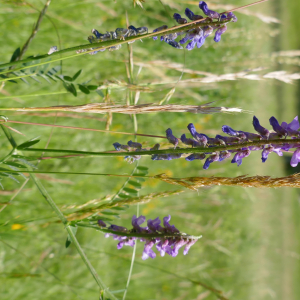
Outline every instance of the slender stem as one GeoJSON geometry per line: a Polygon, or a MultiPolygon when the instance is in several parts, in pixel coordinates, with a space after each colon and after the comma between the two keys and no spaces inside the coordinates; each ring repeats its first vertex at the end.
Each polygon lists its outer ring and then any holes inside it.
{"type": "Polygon", "coordinates": [[[41,12],[40,11],[39,17],[35,26],[30,36],[26,42],[23,46],[19,55],[16,60],[21,60],[23,56],[27,50],[31,42],[34,38],[38,31],[44,15],[45,15],[48,8],[51,2],[51,0],[47,0],[44,7],[41,12]]]}
{"type": "Polygon", "coordinates": [[[260,146],[272,144],[272,145],[289,144],[296,144],[300,143],[300,139],[291,139],[287,140],[279,139],[275,139],[273,140],[264,140],[252,142],[247,142],[238,144],[222,146],[211,147],[187,148],[155,150],[139,151],[133,151],[123,152],[119,151],[101,152],[82,151],[74,150],[53,149],[31,148],[22,149],[22,151],[37,152],[47,152],[60,153],[79,154],[83,154],[99,156],[113,157],[133,155],[139,155],[141,156],[157,154],[164,154],[187,153],[211,153],[220,151],[231,150],[235,150],[246,147],[256,146],[260,146]]]}
{"type": "MultiPolygon", "coordinates": [[[[62,54],[80,50],[87,50],[87,51],[68,56],[58,58],[50,61],[54,62],[75,57],[101,49],[105,49],[110,47],[127,43],[130,41],[134,41],[155,36],[179,32],[183,30],[188,30],[199,27],[210,26],[223,25],[229,22],[220,20],[211,23],[208,17],[207,18],[200,20],[193,21],[188,23],[179,25],[159,32],[152,33],[136,36],[130,37],[123,40],[113,40],[89,44],[82,45],[69,48],[55,52],[50,55],[46,54],[17,61],[1,64],[0,68],[4,68],[12,66],[20,65],[25,63],[46,58],[58,56],[62,54]],[[206,23],[202,23],[205,19],[206,23]],[[92,46],[95,49],[91,49],[92,46]]],[[[15,71],[42,65],[49,63],[48,61],[30,65],[25,66],[15,69],[15,71]]],[[[247,6],[258,4],[269,0],[262,0],[248,5],[247,6]]],[[[228,12],[237,10],[244,7],[235,8],[231,10],[227,11],[228,12]]],[[[4,74],[9,71],[2,71],[0,74],[4,74]]],[[[227,12],[223,12],[222,14],[227,12]]]]}
{"type": "Polygon", "coordinates": [[[14,77],[10,77],[2,79],[0,79],[0,82],[3,82],[17,79],[21,79],[27,77],[33,76],[37,74],[35,73],[30,74],[22,75],[14,77]]]}

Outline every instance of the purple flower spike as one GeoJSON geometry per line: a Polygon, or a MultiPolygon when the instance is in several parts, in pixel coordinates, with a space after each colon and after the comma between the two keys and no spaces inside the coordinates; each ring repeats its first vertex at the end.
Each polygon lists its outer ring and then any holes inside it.
{"type": "Polygon", "coordinates": [[[209,17],[212,18],[219,19],[220,16],[219,13],[215,12],[216,11],[209,10],[207,5],[206,2],[202,1],[200,1],[199,4],[200,9],[203,10],[204,14],[209,17]]]}
{"type": "Polygon", "coordinates": [[[172,131],[169,127],[166,131],[166,136],[169,142],[175,146],[174,148],[176,148],[179,142],[179,141],[172,133],[172,131]]]}
{"type": "Polygon", "coordinates": [[[196,242],[197,240],[195,239],[191,239],[193,240],[188,241],[188,243],[187,243],[183,252],[183,256],[184,255],[188,254],[188,252],[191,246],[193,246],[196,242]]]}
{"type": "Polygon", "coordinates": [[[273,128],[273,130],[277,133],[282,136],[285,136],[285,138],[288,134],[287,130],[285,129],[281,126],[280,126],[278,121],[277,120],[273,115],[269,120],[270,124],[273,128]]]}
{"type": "Polygon", "coordinates": [[[291,159],[290,164],[292,167],[296,167],[300,161],[300,148],[297,148],[293,154],[291,159]]]}
{"type": "Polygon", "coordinates": [[[268,146],[266,146],[262,152],[262,161],[263,163],[266,162],[267,159],[269,154],[274,151],[274,147],[270,145],[268,146]]]}
{"type": "Polygon", "coordinates": [[[233,18],[232,21],[233,22],[237,22],[238,20],[238,19],[233,12],[229,12],[228,14],[227,12],[227,18],[233,18]]]}
{"type": "Polygon", "coordinates": [[[270,134],[268,130],[260,125],[260,123],[256,116],[253,116],[253,124],[254,128],[263,138],[268,139],[270,134]]]}
{"type": "Polygon", "coordinates": [[[219,160],[219,154],[217,153],[215,154],[214,154],[208,157],[205,162],[203,166],[203,170],[204,168],[205,170],[208,169],[211,163],[219,160]]]}
{"type": "Polygon", "coordinates": [[[227,30],[227,26],[225,25],[224,25],[218,29],[217,30],[215,33],[214,41],[216,42],[220,42],[221,38],[221,35],[227,30]]]}

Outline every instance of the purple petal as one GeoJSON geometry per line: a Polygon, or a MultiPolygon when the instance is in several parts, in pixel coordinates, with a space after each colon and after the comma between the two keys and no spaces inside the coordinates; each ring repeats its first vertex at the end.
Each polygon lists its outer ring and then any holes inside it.
{"type": "Polygon", "coordinates": [[[285,136],[287,136],[288,133],[286,129],[285,129],[281,126],[280,126],[278,121],[277,120],[273,115],[269,120],[270,124],[273,128],[274,131],[280,135],[285,136]]]}
{"type": "Polygon", "coordinates": [[[187,50],[191,50],[194,49],[194,48],[196,44],[196,39],[194,38],[191,42],[187,44],[186,48],[187,50]]]}
{"type": "Polygon", "coordinates": [[[290,163],[292,167],[296,167],[300,161],[300,148],[297,148],[293,154],[291,159],[290,163]]]}
{"type": "Polygon", "coordinates": [[[193,239],[189,241],[187,242],[189,243],[187,243],[183,252],[183,256],[184,255],[188,254],[188,252],[191,246],[193,246],[197,241],[197,239],[193,239]]]}
{"type": "Polygon", "coordinates": [[[202,1],[200,1],[199,4],[200,9],[203,10],[204,14],[208,16],[209,17],[218,19],[220,15],[218,15],[220,14],[214,11],[210,10],[209,10],[207,5],[206,2],[202,1]]]}
{"type": "Polygon", "coordinates": [[[216,42],[220,42],[221,38],[221,35],[227,30],[227,26],[225,25],[224,25],[218,29],[217,30],[215,33],[214,41],[216,42]]]}
{"type": "Polygon", "coordinates": [[[260,123],[256,116],[253,116],[253,125],[255,130],[263,137],[267,139],[268,139],[270,134],[268,130],[260,125],[260,123]]]}

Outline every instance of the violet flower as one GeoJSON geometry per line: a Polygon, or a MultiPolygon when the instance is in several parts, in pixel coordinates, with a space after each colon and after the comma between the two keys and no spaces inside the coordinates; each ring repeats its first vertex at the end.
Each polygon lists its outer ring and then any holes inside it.
{"type": "Polygon", "coordinates": [[[203,166],[203,169],[206,169],[204,170],[208,169],[211,163],[219,160],[219,154],[217,151],[216,153],[209,156],[206,160],[203,166]]]}
{"type": "Polygon", "coordinates": [[[142,144],[136,142],[132,142],[131,140],[129,141],[127,142],[129,143],[127,143],[129,147],[137,149],[141,149],[142,148],[142,144]]]}
{"type": "Polygon", "coordinates": [[[207,5],[206,2],[202,1],[200,1],[199,4],[200,9],[204,12],[205,15],[211,18],[219,19],[220,16],[219,13],[215,12],[216,11],[209,10],[207,5]]]}
{"type": "Polygon", "coordinates": [[[181,139],[182,143],[185,143],[183,144],[189,145],[193,147],[199,147],[201,146],[200,143],[190,138],[186,138],[186,136],[187,135],[183,134],[180,139],[181,139]]]}
{"type": "Polygon", "coordinates": [[[194,125],[192,124],[194,123],[190,123],[187,127],[189,130],[191,134],[199,143],[205,147],[207,143],[207,136],[203,134],[201,134],[197,132],[194,125]]]}
{"type": "MultiPolygon", "coordinates": [[[[153,34],[155,32],[158,32],[166,29],[169,27],[167,25],[164,25],[160,26],[160,27],[153,30],[153,34]]],[[[151,38],[153,38],[153,40],[157,40],[158,38],[159,37],[155,36],[151,38]]]]}
{"type": "Polygon", "coordinates": [[[251,153],[252,152],[248,149],[244,149],[246,150],[239,150],[235,155],[231,162],[232,163],[237,163],[237,166],[240,166],[242,163],[242,159],[249,156],[251,153]]]}
{"type": "Polygon", "coordinates": [[[292,167],[296,167],[300,161],[300,148],[297,148],[294,152],[291,159],[290,164],[292,167]]]}
{"type": "Polygon", "coordinates": [[[232,18],[232,22],[237,22],[238,20],[238,19],[233,12],[229,12],[228,14],[227,12],[227,18],[232,18]]]}
{"type": "Polygon", "coordinates": [[[222,26],[216,30],[214,40],[216,42],[220,42],[221,38],[221,35],[226,32],[227,28],[227,27],[228,26],[224,25],[222,26]]]}
{"type": "Polygon", "coordinates": [[[176,13],[174,13],[173,17],[176,21],[178,24],[186,24],[187,22],[188,21],[184,18],[182,18],[180,14],[176,13]]]}
{"type": "Polygon", "coordinates": [[[186,161],[201,160],[205,159],[206,155],[203,153],[194,153],[190,155],[185,158],[186,161]]]}
{"type": "Polygon", "coordinates": [[[298,130],[300,126],[299,125],[298,116],[296,116],[292,121],[291,123],[287,124],[286,122],[282,122],[281,127],[288,131],[288,136],[295,137],[300,137],[300,132],[298,130]]]}
{"type": "Polygon", "coordinates": [[[176,148],[179,142],[179,141],[172,133],[172,131],[169,127],[166,131],[166,136],[169,142],[175,146],[174,148],[176,148]]]}
{"type": "Polygon", "coordinates": [[[263,163],[266,162],[267,159],[269,154],[274,151],[274,147],[271,145],[267,145],[262,152],[262,161],[263,163]]]}
{"type": "Polygon", "coordinates": [[[268,139],[270,134],[269,130],[268,130],[260,125],[260,123],[257,117],[255,116],[253,116],[253,124],[254,128],[263,138],[268,139]]]}
{"type": "Polygon", "coordinates": [[[286,137],[288,134],[287,130],[283,128],[283,127],[279,125],[279,123],[275,117],[273,115],[269,120],[270,124],[273,128],[273,130],[281,136],[282,136],[286,137]]]}
{"type": "Polygon", "coordinates": [[[200,20],[204,18],[200,15],[196,15],[188,8],[185,9],[185,14],[189,19],[193,21],[198,20],[200,20]]]}

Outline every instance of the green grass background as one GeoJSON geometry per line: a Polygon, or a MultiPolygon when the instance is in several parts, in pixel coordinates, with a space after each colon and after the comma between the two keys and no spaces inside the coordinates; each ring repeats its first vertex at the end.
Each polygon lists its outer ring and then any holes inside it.
{"type": "MultiPolygon", "coordinates": [[[[140,212],[149,219],[172,214],[171,222],[183,232],[204,236],[191,249],[187,256],[159,257],[143,262],[141,258],[143,246],[139,243],[127,299],[218,299],[204,288],[175,276],[179,275],[197,281],[201,281],[222,291],[230,299],[299,299],[300,259],[299,230],[299,195],[297,189],[251,189],[222,187],[202,188],[197,192],[186,191],[178,195],[154,200],[140,207],[140,212]]],[[[99,299],[99,292],[95,282],[73,246],[65,248],[66,232],[61,224],[47,224],[55,215],[30,180],[25,188],[0,215],[0,295],[1,299],[99,299]],[[13,230],[15,224],[25,225],[22,229],[13,230]]],[[[147,63],[150,67],[143,67],[138,77],[138,66],[134,67],[135,83],[148,83],[178,80],[182,73],[159,64],[150,66],[152,60],[183,64],[188,69],[219,74],[233,73],[260,67],[267,68],[258,74],[281,70],[298,73],[299,65],[279,62],[270,57],[274,51],[299,49],[300,40],[298,36],[300,4],[296,1],[271,1],[248,9],[251,11],[277,17],[282,24],[267,24],[255,17],[236,12],[239,22],[230,24],[220,43],[214,43],[212,38],[208,38],[204,47],[190,51],[179,51],[161,42],[148,39],[132,44],[134,63],[147,63]]],[[[215,101],[216,106],[238,107],[252,112],[244,114],[220,114],[208,115],[184,113],[166,113],[137,115],[139,133],[162,135],[170,126],[177,136],[188,132],[186,126],[192,122],[206,134],[221,134],[221,126],[226,124],[240,130],[250,131],[253,112],[267,128],[270,116],[289,122],[298,114],[299,84],[290,85],[274,80],[253,81],[241,79],[189,87],[178,84],[169,103],[184,104],[199,104],[215,101]]],[[[126,26],[126,11],[130,23],[137,27],[146,26],[151,30],[164,24],[175,25],[170,15],[176,12],[183,13],[186,6],[200,14],[196,1],[164,1],[166,10],[159,1],[146,0],[143,10],[134,6],[132,1],[62,1],[52,1],[47,13],[57,28],[63,48],[84,44],[93,27],[103,32],[126,26]]],[[[252,153],[239,168],[228,161],[214,164],[205,172],[201,162],[187,162],[183,159],[171,161],[153,161],[144,156],[139,165],[147,166],[151,175],[166,173],[175,177],[198,176],[236,176],[244,174],[282,176],[295,172],[289,166],[289,157],[281,158],[272,153],[267,162],[262,165],[259,153],[252,153]]],[[[78,239],[98,273],[112,291],[125,289],[132,251],[129,246],[117,251],[116,242],[92,230],[79,228],[77,235],[78,239]]],[[[126,179],[99,176],[52,175],[42,181],[50,195],[59,206],[67,204],[82,204],[90,200],[116,194],[126,179]]],[[[93,85],[109,80],[127,80],[125,64],[129,57],[126,45],[118,51],[100,53],[94,56],[84,55],[63,62],[63,75],[72,75],[80,69],[84,70],[77,83],[90,80],[93,85]]],[[[9,61],[14,50],[26,41],[38,16],[37,12],[20,1],[1,1],[1,63],[9,61]]],[[[106,133],[84,132],[67,129],[54,128],[49,148],[95,151],[112,150],[112,142],[126,143],[131,137],[106,133]]],[[[64,172],[88,172],[129,174],[134,167],[120,158],[90,158],[41,161],[38,170],[64,172]]],[[[88,95],[79,93],[77,98],[69,94],[1,100],[1,107],[24,107],[68,105],[102,102],[103,98],[95,92],[88,95]]],[[[11,120],[105,129],[106,115],[85,114],[98,119],[39,116],[2,111],[11,120]]],[[[55,29],[49,19],[44,18],[39,31],[25,55],[45,54],[52,45],[59,45],[55,29]]],[[[17,84],[6,83],[4,90],[11,96],[65,91],[61,83],[37,83],[31,80],[29,86],[21,81],[17,84]]],[[[38,147],[45,147],[52,129],[46,127],[10,124],[27,136],[13,134],[19,144],[36,136],[42,137],[38,147]]],[[[141,93],[138,104],[160,102],[173,86],[159,86],[151,93],[141,93]]],[[[134,132],[132,117],[114,113],[110,130],[134,132]]],[[[144,184],[140,194],[178,189],[178,187],[148,179],[144,184]]],[[[137,212],[135,205],[126,210],[115,223],[119,225],[130,226],[131,216],[137,212]]],[[[112,91],[110,97],[114,104],[126,104],[127,90],[112,91]]],[[[2,157],[10,151],[10,145],[1,132],[0,153],[2,157]]],[[[5,179],[2,183],[7,191],[15,190],[22,185],[5,179]]],[[[246,5],[247,1],[234,0],[214,2],[220,5],[246,5]]],[[[137,140],[151,146],[161,140],[142,137],[137,140]]],[[[29,1],[37,9],[42,9],[44,1],[29,1]]],[[[13,194],[2,193],[1,203],[9,201],[13,194]]],[[[202,77],[185,72],[182,79],[202,77]]]]}

